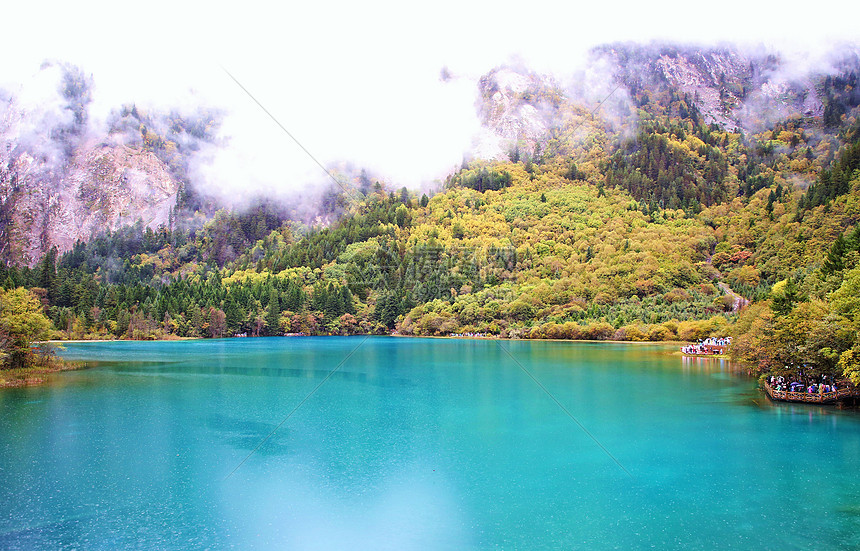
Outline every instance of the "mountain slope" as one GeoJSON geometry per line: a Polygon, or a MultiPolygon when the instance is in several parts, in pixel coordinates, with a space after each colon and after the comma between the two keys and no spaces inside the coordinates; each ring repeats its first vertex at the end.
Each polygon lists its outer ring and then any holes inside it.
{"type": "MultiPolygon", "coordinates": [[[[391,332],[440,335],[462,332],[541,338],[695,339],[714,333],[724,334],[737,315],[735,291],[748,298],[765,299],[774,283],[790,275],[813,290],[820,259],[836,236],[858,225],[855,143],[860,139],[854,65],[806,74],[822,108],[808,109],[801,92],[779,103],[779,109],[759,108],[755,99],[785,71],[779,59],[751,61],[740,52],[661,46],[596,49],[605,89],[596,97],[519,67],[497,68],[480,81],[478,106],[492,159],[469,160],[446,179],[444,189],[429,198],[375,183],[363,172],[326,199],[345,213],[322,227],[285,222],[277,205],[263,204],[248,211],[221,211],[200,229],[131,227],[100,236],[55,260],[48,255],[35,271],[6,269],[0,276],[3,286],[25,285],[42,289],[54,323],[72,333],[134,338],[247,334],[391,332]],[[758,118],[753,126],[742,115],[752,113],[758,118]],[[781,118],[756,128],[775,113],[781,118]],[[838,121],[824,116],[839,111],[838,121]]],[[[127,109],[120,118],[125,137],[141,136],[130,151],[150,151],[162,162],[165,154],[151,134],[154,123],[127,109]]],[[[97,174],[82,172],[81,190],[97,174]]]]}
{"type": "Polygon", "coordinates": [[[4,198],[2,207],[9,211],[5,259],[31,264],[39,260],[51,246],[56,246],[61,253],[69,250],[78,239],[87,239],[106,230],[112,230],[141,218],[146,225],[154,227],[168,223],[171,209],[175,206],[179,184],[166,167],[153,153],[123,146],[96,145],[77,149],[59,175],[47,169],[43,162],[26,153],[1,161],[5,166],[0,182],[0,194],[4,198]]]}

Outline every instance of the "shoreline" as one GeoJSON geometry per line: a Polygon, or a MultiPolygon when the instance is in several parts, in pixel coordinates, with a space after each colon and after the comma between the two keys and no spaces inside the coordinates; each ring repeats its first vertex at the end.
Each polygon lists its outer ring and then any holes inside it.
{"type": "Polygon", "coordinates": [[[61,345],[64,343],[93,343],[116,342],[167,342],[176,341],[199,340],[205,340],[205,337],[175,337],[177,338],[146,340],[124,339],[51,339],[44,341],[34,341],[34,344],[54,344],[61,345]]]}
{"type": "MultiPolygon", "coordinates": [[[[690,344],[690,341],[671,340],[661,341],[637,340],[591,339],[556,339],[542,338],[538,339],[501,337],[496,335],[480,336],[426,335],[408,335],[397,333],[374,334],[370,333],[365,334],[359,333],[348,335],[299,335],[295,334],[251,337],[222,337],[215,339],[204,337],[182,337],[166,339],[141,340],[129,339],[55,339],[34,342],[34,344],[44,344],[61,345],[65,343],[100,343],[123,342],[172,342],[243,339],[248,338],[260,339],[273,338],[327,337],[374,337],[418,338],[437,339],[470,340],[520,341],[547,342],[567,342],[631,344],[654,345],[677,345],[690,344]]],[[[690,356],[693,357],[721,357],[717,355],[710,355],[708,356],[690,356]]]]}
{"type": "Polygon", "coordinates": [[[48,380],[48,375],[69,371],[83,370],[89,367],[85,362],[72,362],[59,359],[55,359],[52,365],[26,368],[20,368],[5,370],[0,370],[0,389],[29,387],[45,384],[48,380]]]}
{"type": "MultiPolygon", "coordinates": [[[[60,340],[54,339],[46,341],[41,341],[34,344],[48,344],[61,346],[65,343],[75,344],[86,343],[139,342],[174,342],[241,339],[250,338],[258,339],[275,338],[293,338],[310,337],[314,338],[339,337],[379,337],[472,340],[495,341],[550,342],[627,344],[646,345],[679,345],[690,344],[689,341],[670,340],[664,341],[652,341],[599,339],[553,339],[543,338],[539,339],[500,337],[495,335],[481,336],[424,335],[406,335],[397,333],[375,334],[368,334],[340,335],[289,335],[246,337],[222,337],[218,339],[214,339],[203,337],[185,337],[166,339],[144,340],[122,339],[80,339],[60,340]]],[[[729,358],[725,355],[690,356],[692,357],[729,358]]]]}
{"type": "Polygon", "coordinates": [[[389,335],[379,335],[386,336],[408,338],[452,339],[457,340],[482,340],[540,342],[602,343],[619,344],[661,345],[668,345],[689,344],[689,341],[644,341],[622,340],[604,339],[606,340],[588,339],[551,339],[543,338],[539,339],[521,338],[504,338],[497,336],[473,337],[466,336],[428,335],[414,335],[393,334],[389,335]]]}

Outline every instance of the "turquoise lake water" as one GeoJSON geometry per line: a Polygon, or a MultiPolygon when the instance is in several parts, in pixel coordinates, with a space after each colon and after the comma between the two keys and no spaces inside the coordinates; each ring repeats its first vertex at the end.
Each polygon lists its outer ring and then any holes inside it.
{"type": "Polygon", "coordinates": [[[150,343],[129,342],[68,344],[62,356],[91,362],[92,369],[55,375],[48,386],[0,391],[0,549],[421,549],[860,549],[860,412],[834,408],[770,403],[749,377],[735,374],[721,360],[681,359],[666,345],[347,337],[243,339],[150,343]]]}

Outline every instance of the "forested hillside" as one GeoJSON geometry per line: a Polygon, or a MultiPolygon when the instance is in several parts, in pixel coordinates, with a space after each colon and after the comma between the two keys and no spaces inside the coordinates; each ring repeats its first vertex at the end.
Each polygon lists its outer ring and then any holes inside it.
{"type": "MultiPolygon", "coordinates": [[[[547,81],[529,77],[529,88],[515,92],[483,83],[496,99],[486,123],[519,128],[507,142],[507,153],[492,160],[467,159],[436,193],[416,192],[366,176],[342,176],[328,192],[329,212],[344,212],[330,225],[296,223],[289,208],[269,200],[241,210],[220,210],[200,226],[188,222],[204,217],[187,195],[175,218],[155,229],[138,222],[80,241],[64,255],[51,249],[34,268],[0,263],[0,287],[29,287],[39,298],[59,337],[144,339],[248,335],[390,333],[413,335],[476,334],[524,338],[651,340],[694,340],[713,335],[736,335],[738,356],[767,368],[796,361],[833,370],[838,365],[859,370],[857,289],[860,252],[860,123],[856,57],[846,56],[836,72],[809,75],[804,90],[789,83],[780,98],[763,98],[768,72],[776,73],[776,60],[742,60],[735,54],[713,50],[696,57],[691,49],[615,46],[597,52],[624,61],[612,75],[616,90],[597,107],[547,81]],[[694,86],[674,79],[681,69],[702,75],[694,86]],[[742,313],[726,286],[754,302],[742,313]],[[532,114],[512,126],[512,114],[532,114]]],[[[117,118],[117,128],[139,128],[146,121],[128,109],[117,118]]],[[[152,148],[148,129],[137,147],[152,148]]]]}

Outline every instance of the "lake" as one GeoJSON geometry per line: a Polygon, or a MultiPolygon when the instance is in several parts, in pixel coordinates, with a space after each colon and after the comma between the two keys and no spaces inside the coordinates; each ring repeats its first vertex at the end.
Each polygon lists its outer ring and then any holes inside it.
{"type": "Polygon", "coordinates": [[[58,374],[44,387],[0,390],[0,549],[455,549],[860,549],[860,418],[857,412],[829,407],[770,403],[751,378],[733,372],[725,361],[681,358],[669,345],[360,337],[304,338],[66,344],[63,357],[89,362],[91,369],[58,374]]]}

